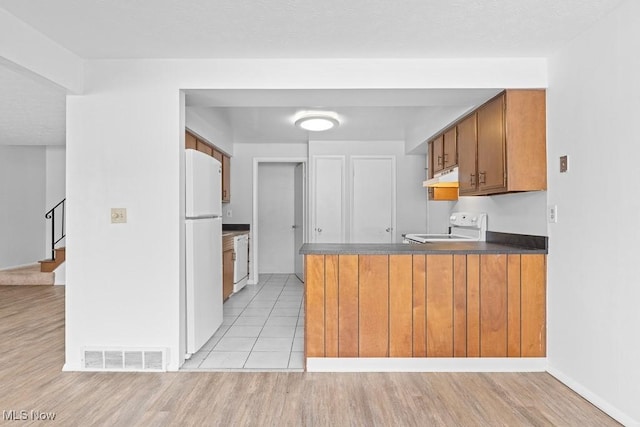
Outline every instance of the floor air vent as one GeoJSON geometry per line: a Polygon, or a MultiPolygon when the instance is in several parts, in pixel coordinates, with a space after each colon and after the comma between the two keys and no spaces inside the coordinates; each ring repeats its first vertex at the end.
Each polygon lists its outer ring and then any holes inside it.
{"type": "Polygon", "coordinates": [[[161,372],[166,371],[165,356],[165,349],[85,349],[83,353],[83,369],[93,371],[152,371],[161,372]]]}

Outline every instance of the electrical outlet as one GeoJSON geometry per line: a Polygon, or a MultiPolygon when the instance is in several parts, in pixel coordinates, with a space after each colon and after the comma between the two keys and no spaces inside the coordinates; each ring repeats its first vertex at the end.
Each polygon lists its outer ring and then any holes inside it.
{"type": "Polygon", "coordinates": [[[127,217],[126,208],[111,208],[111,223],[126,223],[127,221],[127,217]]]}
{"type": "Polygon", "coordinates": [[[549,205],[547,209],[548,221],[550,223],[557,223],[557,205],[549,205]]]}

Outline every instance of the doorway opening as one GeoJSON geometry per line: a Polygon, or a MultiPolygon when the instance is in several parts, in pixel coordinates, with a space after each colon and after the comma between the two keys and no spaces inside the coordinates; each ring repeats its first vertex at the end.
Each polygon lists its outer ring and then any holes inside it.
{"type": "Polygon", "coordinates": [[[307,227],[306,158],[255,158],[253,165],[253,212],[250,242],[251,259],[249,284],[229,297],[223,304],[223,324],[205,346],[183,365],[182,370],[207,371],[302,371],[304,359],[304,310],[303,261],[298,249],[307,241],[306,233],[307,227]]]}
{"type": "Polygon", "coordinates": [[[304,281],[304,272],[303,257],[299,253],[300,246],[308,241],[307,230],[307,158],[254,158],[253,169],[253,185],[252,254],[251,277],[254,283],[259,283],[261,274],[294,274],[300,281],[304,281]]]}

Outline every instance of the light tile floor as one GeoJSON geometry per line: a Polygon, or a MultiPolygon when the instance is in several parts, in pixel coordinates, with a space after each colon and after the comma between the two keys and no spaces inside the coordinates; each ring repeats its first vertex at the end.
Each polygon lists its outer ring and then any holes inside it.
{"type": "Polygon", "coordinates": [[[224,321],[222,325],[209,341],[183,365],[182,370],[207,371],[240,370],[255,371],[303,371],[304,320],[303,297],[303,284],[294,274],[261,274],[259,285],[248,285],[228,299],[223,306],[224,321]]]}

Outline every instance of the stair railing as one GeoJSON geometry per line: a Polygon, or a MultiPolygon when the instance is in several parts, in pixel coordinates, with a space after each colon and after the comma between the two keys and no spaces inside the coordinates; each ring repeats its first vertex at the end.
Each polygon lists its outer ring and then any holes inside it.
{"type": "Polygon", "coordinates": [[[59,242],[66,236],[65,231],[65,198],[61,201],[45,214],[45,218],[51,220],[51,260],[55,259],[55,245],[59,242]],[[61,217],[61,230],[59,230],[59,237],[56,238],[56,222],[55,220],[56,214],[57,211],[61,217]]]}

